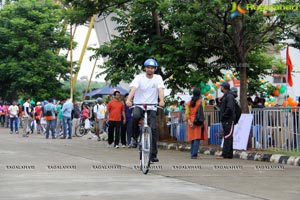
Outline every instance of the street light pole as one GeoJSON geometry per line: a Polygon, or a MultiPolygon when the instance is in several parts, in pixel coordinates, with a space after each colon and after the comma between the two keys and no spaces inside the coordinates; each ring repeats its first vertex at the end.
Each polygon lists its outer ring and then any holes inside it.
{"type": "Polygon", "coordinates": [[[73,100],[73,72],[72,57],[72,42],[73,38],[72,33],[72,24],[70,24],[70,99],[73,100]]]}
{"type": "Polygon", "coordinates": [[[96,58],[94,63],[92,71],[89,79],[87,87],[85,91],[85,93],[83,99],[84,101],[86,99],[86,95],[90,87],[91,80],[93,76],[97,61],[98,61],[98,58],[96,58]]]}

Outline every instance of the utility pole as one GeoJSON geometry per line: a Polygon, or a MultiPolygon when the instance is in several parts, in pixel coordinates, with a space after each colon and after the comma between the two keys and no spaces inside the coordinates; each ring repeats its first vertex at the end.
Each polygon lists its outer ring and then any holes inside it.
{"type": "Polygon", "coordinates": [[[96,15],[93,15],[90,22],[89,27],[85,40],[84,45],[83,45],[79,60],[78,64],[77,69],[75,72],[72,83],[73,88],[73,90],[76,84],[77,79],[79,70],[80,70],[83,58],[84,55],[87,47],[87,44],[89,40],[92,29],[93,29],[96,15]]]}
{"type": "Polygon", "coordinates": [[[72,43],[73,39],[72,28],[72,24],[70,24],[70,99],[73,100],[73,66],[72,61],[73,63],[72,58],[72,43]]]}

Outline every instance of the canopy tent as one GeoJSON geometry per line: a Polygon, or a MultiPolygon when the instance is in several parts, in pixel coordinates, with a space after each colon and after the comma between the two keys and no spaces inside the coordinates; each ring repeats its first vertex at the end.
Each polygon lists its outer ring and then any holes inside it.
{"type": "Polygon", "coordinates": [[[112,95],[115,91],[119,91],[121,95],[124,95],[129,92],[125,89],[121,87],[117,86],[113,86],[107,85],[109,86],[105,86],[101,88],[96,89],[86,94],[85,96],[91,97],[103,95],[112,95]]]}

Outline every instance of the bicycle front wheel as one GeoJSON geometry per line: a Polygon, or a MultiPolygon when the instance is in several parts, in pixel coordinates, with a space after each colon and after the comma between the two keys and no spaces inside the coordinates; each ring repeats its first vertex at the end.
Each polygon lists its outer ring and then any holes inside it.
{"type": "Polygon", "coordinates": [[[140,155],[141,153],[140,160],[140,167],[141,171],[145,174],[147,174],[149,170],[150,164],[151,151],[152,135],[151,128],[149,127],[145,127],[143,130],[141,137],[141,144],[140,155]]]}

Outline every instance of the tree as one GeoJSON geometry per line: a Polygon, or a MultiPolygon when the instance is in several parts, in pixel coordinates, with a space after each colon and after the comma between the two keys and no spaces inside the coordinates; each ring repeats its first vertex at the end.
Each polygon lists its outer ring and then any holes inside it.
{"type": "MultiPolygon", "coordinates": [[[[287,36],[298,38],[295,30],[296,20],[288,20],[283,16],[278,16],[279,12],[269,16],[264,16],[262,11],[248,8],[247,12],[231,18],[232,10],[239,5],[245,8],[247,3],[256,6],[262,6],[263,0],[233,0],[229,2],[225,0],[203,0],[199,1],[193,0],[172,0],[158,1],[136,0],[121,6],[114,10],[108,9],[118,14],[114,19],[118,24],[119,36],[114,37],[110,44],[104,45],[97,50],[96,56],[100,55],[108,57],[108,61],[102,66],[105,70],[102,74],[107,74],[106,79],[116,84],[122,79],[128,81],[141,70],[142,62],[148,57],[153,57],[157,59],[161,67],[159,72],[163,77],[168,88],[172,89],[173,94],[182,89],[197,85],[210,79],[216,80],[217,75],[220,75],[222,69],[229,69],[238,73],[241,81],[241,92],[240,96],[243,113],[248,111],[247,103],[248,87],[247,80],[257,80],[257,76],[270,74],[272,65],[270,58],[266,57],[265,53],[287,36]]],[[[300,1],[279,1],[283,4],[296,3],[300,1]]]]}
{"type": "Polygon", "coordinates": [[[69,65],[65,57],[57,54],[58,49],[67,49],[69,45],[69,38],[64,34],[62,20],[63,18],[61,8],[58,4],[54,4],[49,0],[42,1],[36,0],[21,0],[16,2],[6,4],[0,12],[0,69],[1,73],[0,82],[1,87],[0,92],[3,97],[8,100],[17,98],[24,95],[40,99],[45,99],[51,97],[60,98],[66,94],[61,88],[61,84],[58,79],[58,76],[68,80],[69,65]]]}
{"type": "Polygon", "coordinates": [[[134,1],[129,7],[115,10],[117,16],[111,19],[116,21],[118,25],[117,29],[120,34],[112,39],[111,42],[104,45],[99,48],[95,56],[100,56],[108,57],[108,61],[101,67],[105,69],[102,74],[106,74],[106,80],[109,80],[116,85],[121,80],[129,82],[132,80],[135,74],[140,73],[143,63],[147,58],[152,57],[156,59],[160,67],[157,72],[163,77],[168,88],[172,89],[172,95],[182,90],[199,84],[200,80],[204,82],[208,81],[209,75],[217,73],[214,69],[210,69],[205,61],[206,58],[212,56],[211,52],[205,51],[205,45],[198,45],[198,53],[191,48],[186,46],[180,35],[174,35],[175,32],[171,23],[165,23],[164,18],[162,13],[159,9],[158,4],[152,1],[134,1]],[[200,53],[202,56],[197,57],[200,53]],[[143,6],[143,10],[139,9],[143,6]]]}
{"type": "MultiPolygon", "coordinates": [[[[83,99],[83,95],[85,92],[88,85],[88,81],[86,80],[79,80],[76,85],[74,89],[74,99],[80,101],[84,100],[83,99]]],[[[91,81],[90,86],[90,88],[88,88],[88,92],[92,91],[91,90],[100,88],[106,85],[104,84],[106,83],[102,82],[91,81]]],[[[64,90],[68,91],[69,87],[70,86],[68,81],[64,81],[62,82],[63,86],[63,90],[64,90]]]]}
{"type": "MultiPolygon", "coordinates": [[[[245,6],[246,2],[258,6],[262,4],[262,0],[243,1],[239,0],[234,0],[229,3],[225,0],[218,0],[212,1],[208,0],[198,1],[185,1],[184,6],[182,1],[171,1],[164,2],[161,7],[165,10],[165,18],[168,24],[176,25],[177,32],[183,32],[182,36],[187,42],[189,38],[197,38],[196,42],[207,46],[207,51],[211,51],[214,57],[213,63],[231,63],[237,67],[231,67],[231,69],[238,72],[241,80],[241,90],[240,98],[243,112],[248,112],[247,99],[247,80],[260,76],[271,72],[260,69],[264,56],[261,52],[265,52],[273,45],[278,44],[285,36],[284,31],[291,31],[291,27],[294,23],[288,23],[280,17],[275,16],[265,17],[260,10],[244,10],[248,13],[241,14],[231,17],[232,9],[237,5],[245,6]],[[186,23],[187,19],[191,23],[186,23]]],[[[269,65],[266,69],[271,69],[271,63],[265,63],[269,65]]],[[[187,45],[195,45],[187,43],[187,45]]]]}
{"type": "Polygon", "coordinates": [[[85,1],[79,0],[63,0],[64,4],[65,5],[69,5],[71,9],[67,9],[65,12],[66,15],[70,20],[73,24],[83,24],[87,22],[94,14],[96,14],[100,16],[103,15],[107,15],[109,14],[116,8],[122,7],[131,2],[134,2],[131,0],[83,0],[85,1]]]}

